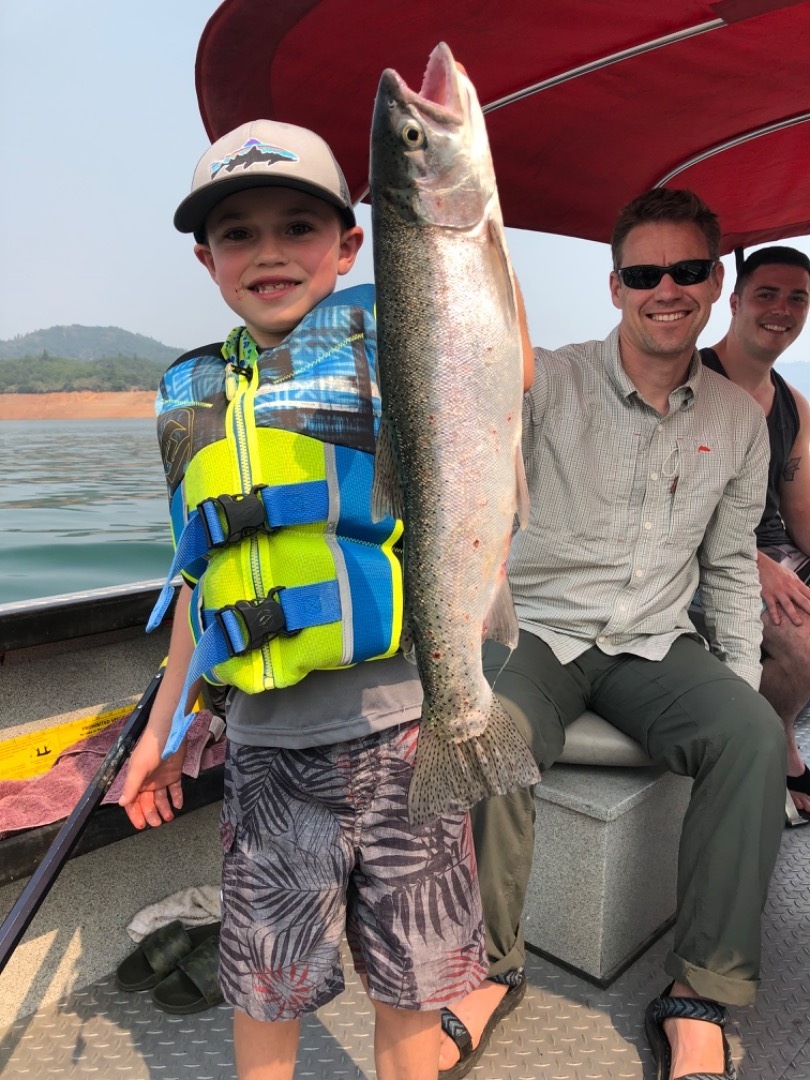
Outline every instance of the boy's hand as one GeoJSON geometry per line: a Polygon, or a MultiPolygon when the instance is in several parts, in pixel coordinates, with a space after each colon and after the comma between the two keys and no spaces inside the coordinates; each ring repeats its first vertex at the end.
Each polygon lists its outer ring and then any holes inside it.
{"type": "Polygon", "coordinates": [[[148,727],[132,752],[124,786],[119,802],[135,828],[142,829],[147,825],[155,827],[174,819],[174,810],[182,809],[183,801],[181,775],[185,754],[185,742],[165,761],[161,760],[161,753],[165,740],[160,740],[148,727]]]}

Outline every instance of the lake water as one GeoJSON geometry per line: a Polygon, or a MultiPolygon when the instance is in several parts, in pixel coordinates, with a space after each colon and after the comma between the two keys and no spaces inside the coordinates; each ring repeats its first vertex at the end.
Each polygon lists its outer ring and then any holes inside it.
{"type": "Polygon", "coordinates": [[[168,571],[172,553],[165,484],[153,419],[120,420],[0,421],[0,604],[86,589],[163,578],[168,571]]]}

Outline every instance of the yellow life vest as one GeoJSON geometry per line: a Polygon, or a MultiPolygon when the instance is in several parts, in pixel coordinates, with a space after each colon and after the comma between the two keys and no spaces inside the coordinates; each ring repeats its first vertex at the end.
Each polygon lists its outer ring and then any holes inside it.
{"type": "MultiPolygon", "coordinates": [[[[210,346],[183,356],[165,373],[158,396],[158,431],[168,484],[176,552],[168,581],[179,571],[196,586],[189,616],[196,648],[165,755],[176,750],[192,719],[183,715],[187,691],[199,676],[253,693],[293,685],[312,670],[334,668],[392,655],[398,649],[402,622],[402,571],[395,547],[403,532],[402,522],[390,517],[374,523],[370,514],[375,442],[380,416],[372,287],[362,286],[331,295],[309,313],[282,343],[261,353],[244,327],[236,329],[220,349],[210,346]]],[[[147,628],[157,625],[172,595],[166,587],[147,628]]]]}

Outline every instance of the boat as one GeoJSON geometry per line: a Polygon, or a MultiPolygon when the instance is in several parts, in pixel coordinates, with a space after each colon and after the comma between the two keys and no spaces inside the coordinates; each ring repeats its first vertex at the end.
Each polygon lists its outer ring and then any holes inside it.
{"type": "MultiPolygon", "coordinates": [[[[664,182],[693,187],[721,212],[724,252],[809,232],[810,188],[797,180],[807,173],[810,106],[810,4],[768,0],[675,0],[665,5],[575,0],[547,8],[527,0],[433,3],[399,0],[224,0],[200,40],[196,76],[201,115],[211,138],[258,114],[312,126],[326,134],[345,166],[354,199],[365,197],[368,133],[376,83],[385,65],[416,82],[433,45],[445,38],[475,79],[488,118],[506,221],[513,227],[606,241],[615,209],[643,187],[664,182]],[[245,40],[263,42],[256,64],[242,63],[245,40]],[[338,56],[341,81],[328,86],[338,56]]],[[[230,1009],[225,1004],[182,1019],[158,1012],[147,994],[118,991],[111,972],[132,946],[125,926],[138,911],[180,889],[217,883],[219,872],[217,822],[222,773],[214,771],[187,784],[186,810],[171,825],[135,834],[115,806],[95,814],[0,977],[0,1074],[5,1078],[58,1075],[221,1078],[234,1075],[230,1009]]],[[[148,637],[142,631],[161,582],[142,583],[0,607],[0,750],[14,737],[138,703],[165,656],[169,626],[148,637]]],[[[523,1004],[498,1029],[473,1076],[485,1080],[641,1080],[651,1064],[642,1022],[645,1004],[662,988],[661,964],[672,937],[665,921],[626,963],[597,978],[530,942],[527,964],[529,990],[523,1004]]],[[[786,829],[764,921],[763,985],[755,1008],[733,1012],[730,1039],[742,1080],[809,1080],[806,973],[810,967],[810,829],[786,829]]],[[[372,1010],[349,963],[346,993],[304,1022],[296,1078],[373,1078],[372,1010]]],[[[60,828],[58,823],[0,840],[0,918],[11,910],[60,828]]],[[[810,722],[805,715],[798,729],[805,753],[810,755],[810,722]]]]}

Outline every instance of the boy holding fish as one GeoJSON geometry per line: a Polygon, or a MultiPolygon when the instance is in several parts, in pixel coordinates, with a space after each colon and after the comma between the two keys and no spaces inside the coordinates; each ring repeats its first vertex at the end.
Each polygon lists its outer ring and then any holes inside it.
{"type": "Polygon", "coordinates": [[[174,223],[196,237],[195,253],[243,324],[224,342],[182,356],[165,374],[158,397],[159,431],[184,582],[178,599],[167,669],[145,733],[133,753],[121,802],[136,828],[168,822],[183,804],[180,782],[186,702],[193,700],[203,672],[234,685],[228,705],[228,751],[221,833],[224,849],[219,981],[233,1007],[238,1074],[242,1080],[293,1077],[301,1016],[330,1001],[344,986],[339,954],[344,932],[376,1012],[375,1057],[379,1080],[427,1080],[438,1075],[439,1008],[479,986],[487,967],[469,815],[460,809],[415,829],[408,821],[407,803],[423,699],[419,676],[398,650],[402,600],[398,520],[371,518],[371,477],[380,403],[376,386],[373,299],[363,287],[332,295],[338,278],[350,271],[362,241],[342,174],[326,144],[311,131],[271,121],[253,121],[220,138],[202,158],[174,223]],[[239,574],[256,590],[248,602],[228,593],[239,574]],[[193,529],[212,541],[201,561],[193,529]]]}

